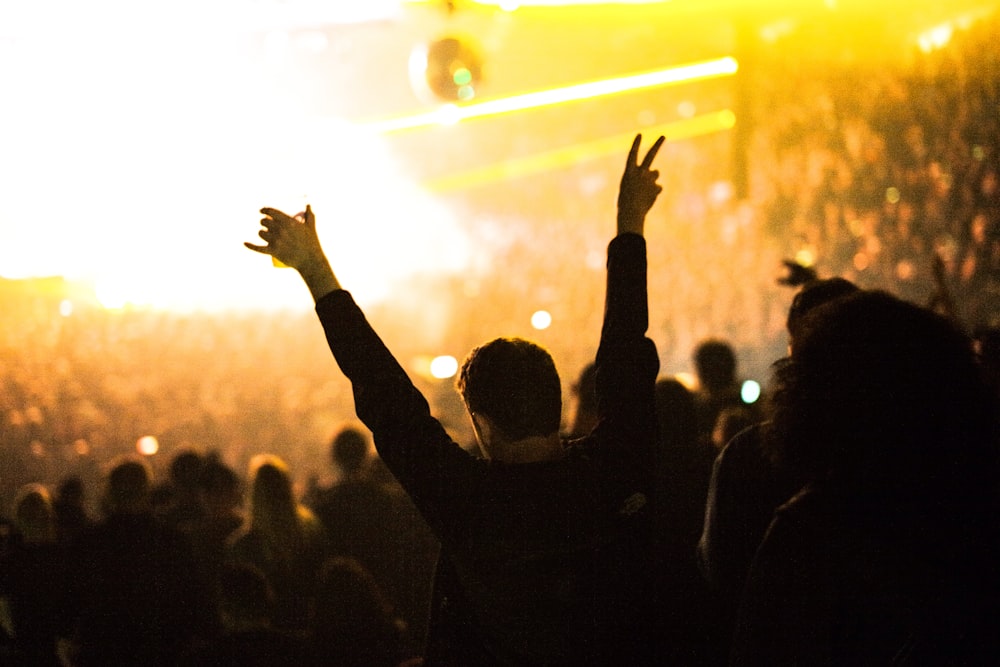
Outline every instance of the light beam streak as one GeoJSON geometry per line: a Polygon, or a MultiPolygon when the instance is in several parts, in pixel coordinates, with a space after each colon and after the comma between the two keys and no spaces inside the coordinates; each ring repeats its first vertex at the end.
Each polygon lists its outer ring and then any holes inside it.
{"type": "Polygon", "coordinates": [[[377,133],[386,134],[432,126],[453,124],[461,121],[550,106],[564,103],[609,96],[617,94],[733,75],[738,71],[738,63],[732,56],[634,74],[517,95],[465,105],[448,104],[428,112],[371,122],[362,126],[377,133]]]}
{"type": "MultiPolygon", "coordinates": [[[[557,149],[522,158],[507,161],[425,181],[423,187],[433,193],[444,194],[487,185],[494,182],[521,178],[543,172],[564,168],[605,155],[620,152],[623,146],[627,146],[634,137],[633,132],[557,149]]],[[[654,137],[662,134],[669,141],[676,141],[730,129],[735,125],[736,117],[731,110],[726,109],[682,120],[642,129],[644,135],[654,137]]]]}

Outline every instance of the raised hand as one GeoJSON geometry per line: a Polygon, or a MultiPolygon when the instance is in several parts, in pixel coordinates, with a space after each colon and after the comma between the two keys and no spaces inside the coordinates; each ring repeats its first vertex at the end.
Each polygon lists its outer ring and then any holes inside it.
{"type": "Polygon", "coordinates": [[[656,182],[660,172],[649,168],[666,137],[660,136],[649,150],[640,164],[638,157],[642,134],[637,134],[631,147],[621,181],[618,198],[618,233],[630,233],[643,234],[645,217],[663,188],[656,182]]]}
{"type": "Polygon", "coordinates": [[[307,205],[305,212],[295,216],[290,216],[277,209],[264,208],[260,211],[265,217],[260,220],[262,227],[258,234],[267,244],[259,245],[246,242],[245,246],[253,251],[269,255],[280,262],[299,271],[316,300],[340,286],[321,247],[316,230],[315,218],[310,206],[307,205]]]}

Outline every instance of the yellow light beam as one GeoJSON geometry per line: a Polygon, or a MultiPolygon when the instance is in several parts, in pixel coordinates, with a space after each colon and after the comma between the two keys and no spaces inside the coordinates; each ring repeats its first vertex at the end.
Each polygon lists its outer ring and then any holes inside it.
{"type": "MultiPolygon", "coordinates": [[[[522,158],[510,160],[480,168],[424,181],[423,187],[432,193],[443,194],[483,186],[497,181],[517,179],[543,172],[568,167],[604,155],[621,151],[623,146],[628,146],[635,135],[631,133],[604,138],[599,140],[557,149],[522,158]]],[[[668,141],[676,141],[730,129],[735,125],[736,117],[732,110],[726,109],[643,129],[643,134],[649,137],[664,135],[668,141]]]]}
{"type": "Polygon", "coordinates": [[[460,121],[549,106],[569,102],[595,98],[627,92],[733,75],[738,70],[738,63],[732,56],[694,63],[657,70],[517,95],[465,105],[448,104],[429,112],[371,122],[361,126],[370,130],[384,134],[430,126],[454,124],[460,121]]]}

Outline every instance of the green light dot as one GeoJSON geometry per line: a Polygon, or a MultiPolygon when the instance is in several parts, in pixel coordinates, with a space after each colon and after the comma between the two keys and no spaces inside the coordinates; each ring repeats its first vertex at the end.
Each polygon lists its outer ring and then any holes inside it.
{"type": "Polygon", "coordinates": [[[456,85],[461,86],[466,86],[472,82],[472,73],[468,68],[462,67],[456,70],[453,74],[453,80],[456,85]]]}

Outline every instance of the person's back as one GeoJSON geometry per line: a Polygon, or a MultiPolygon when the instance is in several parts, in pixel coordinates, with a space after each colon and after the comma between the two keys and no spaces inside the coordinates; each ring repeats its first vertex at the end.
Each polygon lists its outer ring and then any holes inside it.
{"type": "Polygon", "coordinates": [[[301,630],[306,627],[315,591],[316,576],[326,553],[325,533],[322,525],[312,512],[295,499],[288,465],[276,455],[262,454],[254,457],[250,463],[251,473],[250,518],[247,524],[230,538],[230,554],[235,561],[254,565],[264,573],[275,594],[274,624],[281,629],[301,630]]]}
{"type": "Polygon", "coordinates": [[[72,607],[75,614],[75,639],[79,647],[74,663],[84,667],[91,665],[148,665],[170,664],[191,640],[212,630],[210,601],[204,582],[199,578],[190,544],[182,533],[164,524],[152,515],[149,501],[151,474],[145,462],[129,459],[119,463],[110,471],[105,505],[108,516],[78,538],[72,549],[72,607]]]}
{"type": "Polygon", "coordinates": [[[372,575],[388,596],[415,636],[422,641],[427,633],[427,610],[430,604],[431,581],[439,547],[430,530],[407,496],[367,474],[368,456],[358,469],[319,495],[315,511],[326,530],[330,555],[356,559],[372,575]]]}
{"type": "Polygon", "coordinates": [[[992,664],[1000,647],[1000,625],[994,612],[1000,599],[1000,579],[994,566],[1000,551],[995,515],[999,505],[995,416],[968,339],[943,318],[883,293],[860,293],[818,307],[804,319],[790,361],[778,369],[773,418],[763,442],[773,457],[808,482],[801,493],[779,509],[756,555],[747,580],[734,643],[734,664],[924,664],[992,664]]]}
{"type": "Polygon", "coordinates": [[[15,523],[18,535],[8,552],[0,556],[0,599],[6,606],[12,635],[10,660],[17,663],[42,666],[59,664],[56,650],[58,637],[65,635],[68,630],[67,598],[69,557],[65,547],[57,541],[57,530],[52,503],[46,488],[38,484],[30,484],[22,488],[15,501],[15,523]]]}
{"type": "Polygon", "coordinates": [[[608,248],[608,281],[604,326],[596,360],[600,417],[597,427],[567,450],[560,438],[561,389],[551,356],[537,345],[520,339],[499,338],[472,351],[463,366],[458,382],[485,458],[475,458],[451,438],[333,274],[319,245],[310,208],[301,222],[274,209],[264,209],[264,246],[246,245],[298,269],[312,294],[334,358],[353,386],[357,415],[371,430],[380,455],[414,501],[443,545],[436,578],[427,665],[639,665],[648,650],[649,499],[656,428],[653,389],[659,363],[654,344],[645,336],[647,319],[644,218],[659,192],[656,172],[648,169],[663,137],[639,163],[637,136],[623,176],[619,201],[618,234],[608,248]]]}

